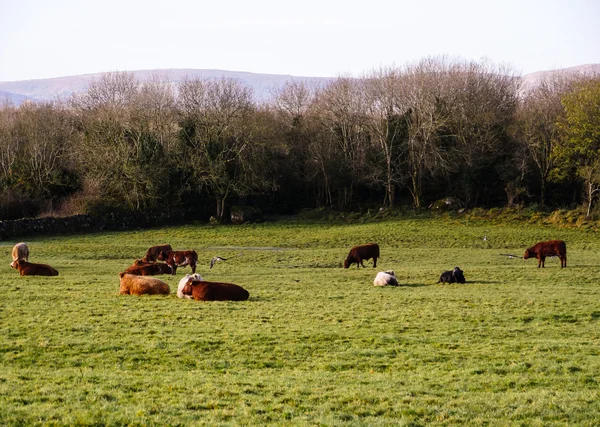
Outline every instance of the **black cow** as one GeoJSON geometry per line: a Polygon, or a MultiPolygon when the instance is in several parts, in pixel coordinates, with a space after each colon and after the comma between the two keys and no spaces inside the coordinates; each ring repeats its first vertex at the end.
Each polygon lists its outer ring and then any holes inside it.
{"type": "Polygon", "coordinates": [[[462,284],[466,283],[466,281],[463,272],[459,267],[455,267],[452,271],[444,271],[441,275],[437,283],[458,283],[462,284]]]}

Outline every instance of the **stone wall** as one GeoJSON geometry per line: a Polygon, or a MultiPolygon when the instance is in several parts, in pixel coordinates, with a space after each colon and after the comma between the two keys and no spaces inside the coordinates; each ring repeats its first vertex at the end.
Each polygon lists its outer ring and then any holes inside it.
{"type": "Polygon", "coordinates": [[[155,213],[145,212],[126,214],[113,213],[101,215],[78,215],[67,217],[26,218],[17,220],[0,221],[0,240],[14,240],[14,237],[44,235],[58,235],[78,233],[85,233],[103,231],[113,231],[155,227],[156,226],[182,224],[185,220],[184,211],[173,213],[155,213]]]}

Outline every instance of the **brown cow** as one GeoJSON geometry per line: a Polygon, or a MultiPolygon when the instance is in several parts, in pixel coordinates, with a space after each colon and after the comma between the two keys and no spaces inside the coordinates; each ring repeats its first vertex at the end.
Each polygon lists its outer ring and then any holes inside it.
{"type": "Polygon", "coordinates": [[[545,258],[548,256],[558,256],[561,262],[561,268],[565,268],[567,264],[566,245],[564,241],[560,240],[551,240],[553,241],[539,242],[534,246],[526,249],[523,258],[526,259],[534,257],[538,259],[538,268],[545,268],[545,258]]]}
{"type": "Polygon", "coordinates": [[[195,273],[198,257],[197,253],[193,250],[181,251],[166,251],[164,250],[159,253],[158,260],[165,261],[172,269],[172,274],[175,275],[177,267],[181,267],[185,266],[190,265],[193,274],[195,273]]]}
{"type": "Polygon", "coordinates": [[[192,299],[204,301],[246,301],[249,297],[249,292],[240,286],[230,283],[212,282],[196,280],[190,278],[183,288],[181,292],[183,295],[192,296],[192,299]]]}
{"type": "Polygon", "coordinates": [[[151,247],[148,249],[146,255],[142,260],[146,262],[151,263],[155,262],[162,251],[172,251],[172,249],[171,245],[167,244],[162,244],[164,245],[159,245],[151,247]]]}
{"type": "Polygon", "coordinates": [[[23,260],[28,261],[29,254],[29,250],[26,244],[22,242],[15,244],[15,245],[12,250],[12,256],[13,260],[10,265],[11,268],[16,268],[16,266],[15,261],[19,260],[23,260]]]}
{"type": "Polygon", "coordinates": [[[344,263],[344,268],[349,268],[350,264],[356,263],[358,269],[361,265],[365,268],[363,261],[372,258],[374,263],[373,265],[374,269],[376,267],[377,259],[380,255],[379,246],[375,243],[360,246],[356,246],[351,249],[344,263]]]}
{"type": "Polygon", "coordinates": [[[42,276],[58,276],[58,271],[49,265],[45,264],[30,263],[24,260],[21,259],[14,261],[15,267],[19,272],[21,276],[31,276],[35,275],[42,276]]]}
{"type": "Polygon", "coordinates": [[[124,272],[119,273],[120,279],[120,294],[143,295],[169,295],[170,291],[168,284],[158,279],[128,274],[124,272]]]}
{"type": "Polygon", "coordinates": [[[173,272],[171,266],[165,263],[148,263],[141,260],[136,260],[133,265],[129,266],[125,271],[125,273],[129,274],[145,276],[150,276],[164,274],[172,274],[173,272]]]}

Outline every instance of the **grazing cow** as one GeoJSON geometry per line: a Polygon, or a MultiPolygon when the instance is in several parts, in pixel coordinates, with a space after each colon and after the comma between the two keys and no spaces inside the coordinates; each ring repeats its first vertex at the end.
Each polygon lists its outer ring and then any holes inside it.
{"type": "Polygon", "coordinates": [[[15,244],[15,245],[12,250],[12,256],[13,260],[10,265],[11,268],[16,268],[16,266],[15,261],[19,260],[23,260],[28,261],[29,254],[29,250],[26,244],[22,242],[15,244]]]}
{"type": "Polygon", "coordinates": [[[14,266],[19,272],[21,276],[58,276],[58,271],[49,265],[45,264],[30,263],[24,260],[19,259],[13,262],[14,266]]]}
{"type": "Polygon", "coordinates": [[[184,287],[190,279],[197,281],[203,281],[202,277],[198,274],[186,274],[179,282],[178,286],[177,295],[178,298],[183,298],[192,299],[192,295],[184,295],[182,291],[184,287]]]}
{"type": "Polygon", "coordinates": [[[441,275],[437,283],[458,283],[463,284],[467,282],[464,276],[463,272],[459,267],[455,267],[452,271],[444,271],[441,275]]]}
{"type": "Polygon", "coordinates": [[[169,295],[170,289],[167,283],[158,279],[134,275],[122,272],[119,273],[120,279],[120,294],[143,295],[145,294],[150,295],[169,295]]]}
{"type": "Polygon", "coordinates": [[[363,261],[372,258],[373,260],[373,267],[376,268],[377,259],[380,255],[379,245],[373,243],[361,246],[356,246],[351,249],[344,263],[344,268],[349,268],[350,264],[356,263],[358,269],[361,265],[365,268],[363,261]]]}
{"type": "Polygon", "coordinates": [[[125,271],[125,273],[130,274],[144,276],[150,276],[164,274],[172,274],[172,270],[171,266],[165,263],[148,263],[141,260],[136,260],[132,266],[128,267],[125,271]]]}
{"type": "Polygon", "coordinates": [[[374,286],[398,286],[398,282],[396,277],[394,271],[391,270],[383,272],[378,272],[373,282],[374,286]]]}
{"type": "Polygon", "coordinates": [[[168,244],[163,244],[165,245],[159,245],[151,247],[148,249],[146,255],[142,260],[143,261],[150,263],[157,262],[155,261],[159,258],[158,257],[162,251],[172,251],[172,247],[168,244]]]}
{"type": "Polygon", "coordinates": [[[181,267],[185,266],[190,265],[193,274],[195,273],[198,257],[197,253],[193,250],[181,251],[170,251],[162,250],[157,259],[165,262],[171,266],[172,270],[172,274],[175,275],[177,267],[181,267]]]}
{"type": "Polygon", "coordinates": [[[567,267],[566,243],[561,240],[551,240],[553,241],[539,242],[534,246],[526,249],[523,258],[526,259],[534,257],[538,259],[538,268],[545,268],[545,258],[548,256],[558,256],[561,262],[561,268],[567,267]]]}
{"type": "Polygon", "coordinates": [[[243,301],[248,299],[249,295],[248,291],[238,285],[227,283],[200,281],[194,280],[190,278],[182,289],[182,295],[192,296],[192,299],[206,301],[243,301]]]}

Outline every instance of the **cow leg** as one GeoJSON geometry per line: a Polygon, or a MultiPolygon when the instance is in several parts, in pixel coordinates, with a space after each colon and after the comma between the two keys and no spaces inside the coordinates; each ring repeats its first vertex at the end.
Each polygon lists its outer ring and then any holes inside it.
{"type": "Polygon", "coordinates": [[[177,264],[173,263],[175,264],[170,265],[172,270],[172,275],[175,275],[176,273],[177,268],[177,264]]]}
{"type": "Polygon", "coordinates": [[[363,268],[366,268],[362,259],[358,260],[360,261],[360,265],[359,266],[357,262],[357,267],[360,267],[361,264],[363,268]]]}
{"type": "Polygon", "coordinates": [[[374,265],[373,263],[373,268],[377,267],[376,266],[377,261],[377,257],[374,257],[373,259],[374,265]]]}
{"type": "Polygon", "coordinates": [[[196,268],[196,263],[194,262],[190,262],[190,264],[189,264],[191,268],[192,272],[192,274],[195,274],[196,268]]]}

